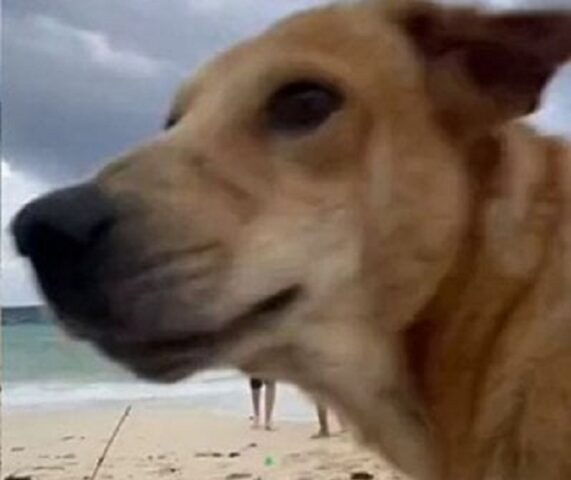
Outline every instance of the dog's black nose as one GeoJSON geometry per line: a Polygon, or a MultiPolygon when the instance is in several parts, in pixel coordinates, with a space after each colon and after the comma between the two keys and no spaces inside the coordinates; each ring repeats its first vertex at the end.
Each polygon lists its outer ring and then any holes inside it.
{"type": "Polygon", "coordinates": [[[51,256],[76,255],[82,251],[88,249],[112,224],[115,216],[112,204],[95,185],[89,184],[59,190],[31,202],[20,211],[13,222],[12,229],[18,250],[21,254],[29,257],[33,260],[41,260],[51,256]]]}

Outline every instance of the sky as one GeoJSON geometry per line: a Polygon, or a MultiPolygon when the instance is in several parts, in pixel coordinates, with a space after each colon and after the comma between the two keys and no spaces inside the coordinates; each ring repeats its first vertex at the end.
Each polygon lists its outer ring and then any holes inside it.
{"type": "MultiPolygon", "coordinates": [[[[6,227],[16,211],[30,199],[49,190],[84,179],[101,167],[105,159],[114,156],[159,130],[165,117],[170,99],[177,85],[205,61],[232,44],[265,28],[277,19],[294,11],[325,2],[321,0],[88,0],[3,0],[2,137],[1,170],[2,190],[2,267],[2,305],[19,305],[39,302],[31,275],[25,263],[16,256],[6,227]]],[[[538,116],[540,125],[550,132],[569,133],[571,122],[571,66],[555,80],[549,90],[545,106],[538,116]]],[[[479,0],[481,4],[502,8],[554,6],[571,8],[571,0],[479,0]]],[[[474,3],[478,0],[441,0],[450,3],[474,3]]]]}

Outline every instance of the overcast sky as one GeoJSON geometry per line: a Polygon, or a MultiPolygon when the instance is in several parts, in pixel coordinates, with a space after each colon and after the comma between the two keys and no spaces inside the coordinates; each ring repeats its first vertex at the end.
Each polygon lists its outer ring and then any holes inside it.
{"type": "MultiPolygon", "coordinates": [[[[320,0],[39,0],[30,1],[5,0],[3,4],[3,117],[2,128],[2,304],[7,305],[34,303],[38,300],[30,275],[23,262],[15,256],[10,239],[4,234],[7,223],[22,204],[47,190],[85,178],[101,166],[103,160],[124,150],[160,128],[172,93],[181,80],[209,57],[240,39],[256,33],[276,19],[293,11],[324,2],[320,0]]],[[[571,69],[567,69],[551,86],[546,106],[540,116],[541,124],[550,131],[565,133],[571,131],[571,69]]],[[[547,5],[571,7],[571,0],[483,0],[479,2],[503,8],[547,5]]]]}

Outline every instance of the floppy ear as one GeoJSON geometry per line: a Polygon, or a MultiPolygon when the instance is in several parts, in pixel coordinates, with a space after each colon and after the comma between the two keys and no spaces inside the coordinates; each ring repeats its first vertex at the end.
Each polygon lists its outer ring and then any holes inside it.
{"type": "Polygon", "coordinates": [[[404,3],[392,11],[399,25],[412,41],[424,64],[427,74],[427,85],[447,123],[452,127],[466,128],[466,121],[474,128],[492,125],[531,113],[538,106],[542,92],[548,82],[562,64],[571,59],[571,11],[521,11],[498,13],[479,11],[474,9],[446,7],[414,1],[404,3]]]}

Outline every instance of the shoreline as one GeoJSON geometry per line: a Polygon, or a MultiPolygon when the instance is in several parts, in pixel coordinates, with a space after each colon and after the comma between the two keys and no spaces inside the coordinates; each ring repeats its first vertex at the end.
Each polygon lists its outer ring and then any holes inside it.
{"type": "MultiPolygon", "coordinates": [[[[8,383],[3,386],[3,409],[4,413],[34,411],[39,410],[47,412],[73,410],[82,411],[97,408],[112,408],[132,404],[144,406],[158,406],[167,405],[174,408],[199,409],[203,408],[222,415],[231,414],[247,417],[251,410],[250,388],[246,378],[234,378],[229,381],[214,381],[207,384],[190,381],[174,385],[159,386],[143,382],[109,382],[87,383],[43,382],[8,383]]],[[[277,393],[275,412],[275,417],[294,422],[312,421],[315,417],[315,406],[308,396],[292,385],[279,383],[277,393]]]]}
{"type": "MultiPolygon", "coordinates": [[[[69,403],[55,404],[39,406],[35,405],[1,406],[2,418],[32,415],[45,415],[49,416],[53,414],[87,413],[104,412],[121,410],[130,407],[152,411],[170,410],[174,413],[182,411],[203,412],[209,415],[225,418],[240,419],[249,419],[249,414],[236,410],[231,410],[201,407],[194,405],[187,400],[181,399],[150,399],[126,401],[120,400],[92,401],[73,404],[69,403]]],[[[274,415],[275,421],[291,424],[316,424],[317,418],[316,414],[302,417],[274,415]]]]}

